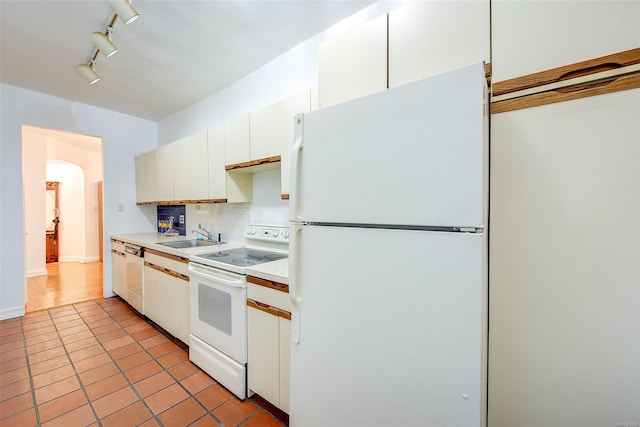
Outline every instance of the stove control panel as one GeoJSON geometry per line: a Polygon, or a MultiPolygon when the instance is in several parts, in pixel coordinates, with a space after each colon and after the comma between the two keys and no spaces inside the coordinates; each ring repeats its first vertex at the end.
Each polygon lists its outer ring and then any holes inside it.
{"type": "Polygon", "coordinates": [[[258,225],[250,225],[246,228],[244,236],[246,239],[253,240],[257,240],[278,243],[288,244],[289,240],[289,228],[282,226],[258,225]]]}

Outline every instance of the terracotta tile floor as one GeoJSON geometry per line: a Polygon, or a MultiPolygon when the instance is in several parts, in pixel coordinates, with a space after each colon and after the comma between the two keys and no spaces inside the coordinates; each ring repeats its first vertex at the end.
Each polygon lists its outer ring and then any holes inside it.
{"type": "Polygon", "coordinates": [[[0,321],[0,426],[188,426],[284,426],[289,418],[258,396],[241,401],[190,362],[184,344],[172,340],[134,312],[118,298],[107,298],[27,314],[23,317],[0,321]]]}

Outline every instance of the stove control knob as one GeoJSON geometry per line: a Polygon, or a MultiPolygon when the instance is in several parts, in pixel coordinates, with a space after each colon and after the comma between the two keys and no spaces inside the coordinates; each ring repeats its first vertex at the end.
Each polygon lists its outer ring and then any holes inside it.
{"type": "Polygon", "coordinates": [[[283,235],[285,239],[288,239],[289,237],[289,231],[284,231],[283,235]]]}
{"type": "Polygon", "coordinates": [[[249,227],[247,231],[249,235],[255,235],[256,233],[256,228],[254,227],[249,227]]]}
{"type": "Polygon", "coordinates": [[[277,238],[277,237],[279,234],[279,230],[274,230],[273,233],[273,237],[276,238],[277,238]]]}

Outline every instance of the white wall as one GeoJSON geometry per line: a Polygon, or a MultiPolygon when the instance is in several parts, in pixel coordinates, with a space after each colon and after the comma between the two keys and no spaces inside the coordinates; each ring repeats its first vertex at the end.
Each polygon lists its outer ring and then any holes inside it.
{"type": "MultiPolygon", "coordinates": [[[[21,126],[25,124],[103,137],[104,190],[104,235],[151,231],[155,231],[155,209],[138,208],[135,203],[135,155],[157,147],[157,123],[119,113],[8,85],[2,84],[0,90],[0,219],[3,225],[0,229],[0,319],[22,315],[24,311],[25,295],[25,270],[22,168],[22,143],[21,126]],[[122,213],[116,209],[120,203],[123,207],[122,213]]],[[[104,257],[104,296],[111,296],[111,268],[110,257],[104,257]]],[[[109,239],[105,238],[105,255],[110,245],[109,239]]]]}
{"type": "Polygon", "coordinates": [[[244,114],[257,110],[303,90],[317,87],[318,66],[317,53],[319,45],[331,37],[387,12],[407,1],[395,0],[393,1],[379,1],[348,18],[331,28],[311,38],[290,50],[251,74],[213,95],[158,122],[159,145],[165,145],[183,137],[191,135],[244,114]]]}

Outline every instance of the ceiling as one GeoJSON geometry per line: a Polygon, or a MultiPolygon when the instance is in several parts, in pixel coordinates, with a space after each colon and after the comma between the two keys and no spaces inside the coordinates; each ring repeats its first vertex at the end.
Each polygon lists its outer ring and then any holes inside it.
{"type": "Polygon", "coordinates": [[[107,59],[100,53],[96,62],[96,71],[103,79],[90,86],[76,71],[76,65],[88,62],[95,50],[89,36],[94,31],[104,31],[113,14],[108,0],[0,0],[0,80],[4,83],[156,121],[197,102],[249,74],[293,47],[371,4],[375,0],[290,0],[286,1],[202,0],[131,0],[141,18],[126,26],[119,20],[115,23],[112,39],[120,51],[107,59]]]}

